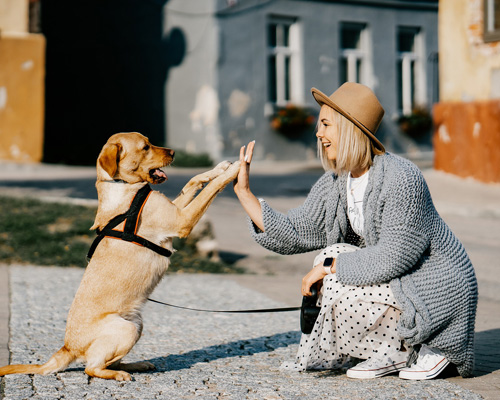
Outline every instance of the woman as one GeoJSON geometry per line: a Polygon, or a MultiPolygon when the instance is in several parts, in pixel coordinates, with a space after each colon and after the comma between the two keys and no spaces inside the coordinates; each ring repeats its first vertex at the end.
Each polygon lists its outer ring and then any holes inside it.
{"type": "Polygon", "coordinates": [[[240,150],[241,168],[233,189],[251,220],[250,229],[255,240],[267,249],[283,254],[291,254],[323,249],[316,258],[313,269],[302,279],[302,295],[309,296],[312,284],[323,283],[319,303],[321,310],[310,335],[303,335],[295,364],[283,366],[300,370],[344,367],[354,358],[366,360],[347,370],[347,376],[354,378],[373,378],[396,372],[404,379],[430,379],[440,374],[449,363],[454,364],[462,376],[470,376],[473,368],[474,325],[477,301],[477,283],[472,265],[462,245],[435,210],[427,185],[420,171],[413,163],[387,152],[375,135],[385,111],[371,90],[361,84],[345,83],[329,97],[313,87],[312,94],[321,107],[317,132],[319,153],[326,172],[312,188],[304,204],[284,215],[274,210],[263,200],[258,200],[251,192],[248,179],[254,144],[240,150]]]}

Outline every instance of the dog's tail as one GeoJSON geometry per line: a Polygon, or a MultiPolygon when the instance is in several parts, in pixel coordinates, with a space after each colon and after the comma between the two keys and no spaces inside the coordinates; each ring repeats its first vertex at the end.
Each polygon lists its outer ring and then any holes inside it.
{"type": "Polygon", "coordinates": [[[77,358],[64,346],[57,352],[43,365],[29,364],[8,365],[0,368],[0,376],[11,374],[40,374],[45,375],[63,370],[77,358]]]}

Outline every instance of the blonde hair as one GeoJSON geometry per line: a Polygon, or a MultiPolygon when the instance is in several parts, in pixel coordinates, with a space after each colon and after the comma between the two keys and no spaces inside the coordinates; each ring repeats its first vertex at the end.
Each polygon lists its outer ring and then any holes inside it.
{"type": "Polygon", "coordinates": [[[328,107],[331,112],[329,116],[336,125],[338,134],[337,156],[336,160],[329,160],[326,155],[326,151],[319,138],[317,143],[318,149],[318,155],[322,163],[323,167],[326,171],[330,170],[339,175],[353,170],[370,168],[373,163],[373,156],[383,154],[382,150],[377,149],[367,135],[365,135],[361,129],[341,114],[336,111],[332,108],[328,107]]]}

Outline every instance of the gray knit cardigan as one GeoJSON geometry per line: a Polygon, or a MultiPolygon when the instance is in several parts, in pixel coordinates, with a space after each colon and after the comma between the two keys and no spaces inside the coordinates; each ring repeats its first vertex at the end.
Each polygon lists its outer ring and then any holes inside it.
{"type": "Polygon", "coordinates": [[[474,360],[474,329],[477,301],[477,283],[473,267],[463,246],[438,214],[434,206],[425,180],[419,169],[411,162],[393,154],[387,153],[375,157],[370,173],[363,204],[365,223],[363,240],[352,234],[347,214],[346,174],[338,176],[328,171],[316,182],[303,205],[290,211],[285,215],[274,210],[262,199],[261,202],[265,232],[260,231],[249,219],[251,234],[257,242],[267,249],[282,254],[294,254],[320,249],[339,242],[351,243],[362,247],[359,251],[339,254],[336,262],[337,278],[345,285],[371,285],[389,282],[402,311],[398,327],[398,334],[410,345],[425,343],[440,349],[464,377],[472,375],[474,360]]]}

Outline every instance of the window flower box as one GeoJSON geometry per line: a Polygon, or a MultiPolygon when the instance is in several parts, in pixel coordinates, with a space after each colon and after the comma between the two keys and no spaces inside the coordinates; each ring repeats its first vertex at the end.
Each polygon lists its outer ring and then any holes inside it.
{"type": "Polygon", "coordinates": [[[316,118],[311,112],[311,111],[303,107],[297,106],[289,103],[286,107],[277,107],[273,115],[272,115],[270,123],[273,130],[290,139],[294,139],[299,137],[306,131],[312,128],[315,122],[316,118]]]}

